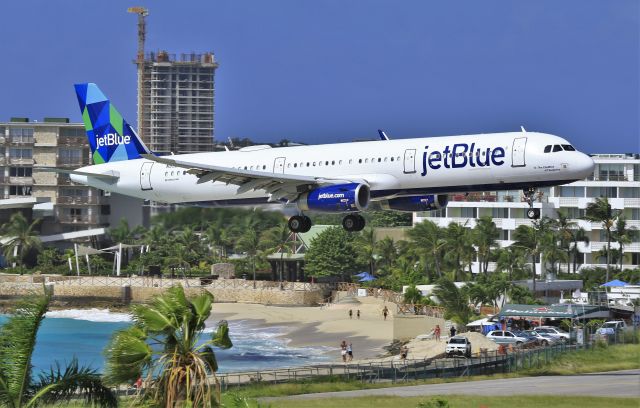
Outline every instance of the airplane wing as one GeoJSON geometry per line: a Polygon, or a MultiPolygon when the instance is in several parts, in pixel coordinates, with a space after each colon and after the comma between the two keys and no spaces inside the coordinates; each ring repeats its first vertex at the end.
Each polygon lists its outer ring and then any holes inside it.
{"type": "Polygon", "coordinates": [[[241,194],[253,190],[264,190],[271,195],[269,201],[277,201],[283,198],[293,202],[301,194],[323,185],[350,183],[359,183],[368,184],[367,180],[357,179],[316,177],[310,176],[286,174],[263,171],[248,170],[190,162],[173,158],[169,156],[158,156],[142,154],[145,159],[175,167],[188,169],[187,172],[198,177],[198,184],[217,181],[239,186],[237,193],[241,194]]]}

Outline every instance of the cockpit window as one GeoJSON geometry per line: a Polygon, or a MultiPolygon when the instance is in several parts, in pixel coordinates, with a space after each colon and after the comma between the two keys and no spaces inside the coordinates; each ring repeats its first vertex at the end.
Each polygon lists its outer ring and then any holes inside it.
{"type": "Polygon", "coordinates": [[[548,153],[551,152],[552,145],[547,145],[546,147],[545,145],[544,152],[544,153],[548,153]]]}
{"type": "Polygon", "coordinates": [[[562,151],[562,147],[559,145],[554,145],[553,148],[553,152],[555,152],[562,151]]]}
{"type": "Polygon", "coordinates": [[[565,151],[575,151],[576,149],[571,145],[567,144],[563,144],[562,147],[563,147],[565,151]]]}

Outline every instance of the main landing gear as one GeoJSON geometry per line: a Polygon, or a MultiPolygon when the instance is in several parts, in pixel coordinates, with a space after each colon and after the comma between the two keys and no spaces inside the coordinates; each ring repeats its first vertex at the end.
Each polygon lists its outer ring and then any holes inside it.
{"type": "Polygon", "coordinates": [[[359,214],[349,214],[344,217],[342,223],[344,229],[349,232],[354,232],[361,231],[364,227],[366,222],[364,218],[359,214]]]}
{"type": "Polygon", "coordinates": [[[534,187],[530,187],[522,191],[524,195],[526,203],[528,203],[529,207],[526,212],[528,219],[540,219],[540,208],[533,208],[533,203],[536,190],[534,187]]]}
{"type": "MultiPolygon", "coordinates": [[[[290,230],[295,233],[301,233],[308,232],[312,225],[311,219],[304,215],[297,215],[289,218],[288,225],[290,230]]],[[[365,219],[359,214],[348,214],[343,218],[342,225],[345,230],[349,232],[354,232],[361,231],[365,226],[365,219]]]]}

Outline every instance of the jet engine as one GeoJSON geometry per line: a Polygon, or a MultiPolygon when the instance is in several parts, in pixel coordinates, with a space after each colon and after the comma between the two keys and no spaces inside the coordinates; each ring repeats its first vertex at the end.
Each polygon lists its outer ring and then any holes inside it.
{"type": "Polygon", "coordinates": [[[303,211],[334,212],[356,212],[366,210],[370,200],[370,189],[366,184],[352,183],[346,184],[330,185],[315,189],[301,195],[297,202],[299,209],[303,211]]]}
{"type": "Polygon", "coordinates": [[[411,212],[430,211],[445,208],[448,202],[448,195],[427,195],[425,196],[412,196],[395,198],[381,201],[380,203],[383,209],[407,212],[411,212]]]}

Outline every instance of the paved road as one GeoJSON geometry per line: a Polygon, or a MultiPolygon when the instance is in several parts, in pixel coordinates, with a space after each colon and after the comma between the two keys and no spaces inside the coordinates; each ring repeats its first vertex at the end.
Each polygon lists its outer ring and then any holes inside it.
{"type": "Polygon", "coordinates": [[[344,398],[366,396],[400,396],[404,397],[455,394],[460,395],[484,395],[489,396],[504,395],[568,395],[612,397],[631,397],[640,398],[640,370],[625,370],[612,372],[587,374],[572,376],[548,376],[490,380],[412,386],[325,393],[308,394],[279,398],[261,398],[260,402],[267,402],[278,399],[291,399],[296,400],[326,398],[344,398]]]}

